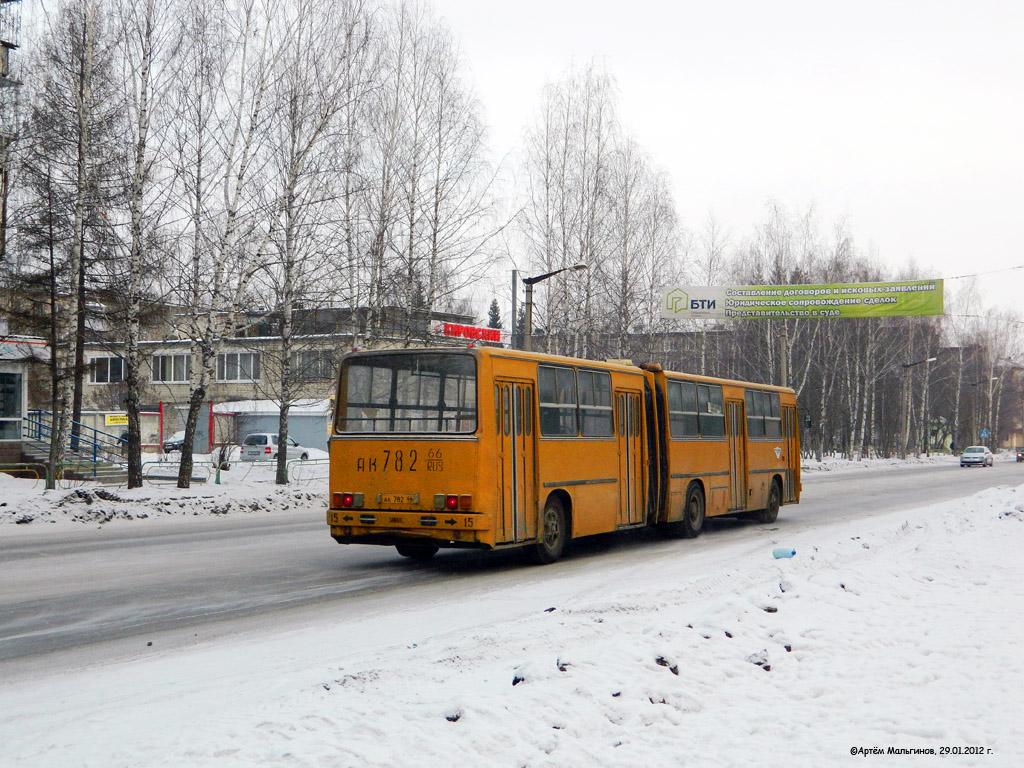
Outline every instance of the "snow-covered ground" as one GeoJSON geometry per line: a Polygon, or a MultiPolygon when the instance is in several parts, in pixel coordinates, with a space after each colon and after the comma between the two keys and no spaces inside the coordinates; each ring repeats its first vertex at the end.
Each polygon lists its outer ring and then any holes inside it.
{"type": "MultiPolygon", "coordinates": [[[[325,611],[324,621],[298,630],[240,638],[14,682],[0,688],[0,766],[339,766],[639,766],[1024,765],[1024,653],[1024,484],[899,514],[826,526],[752,545],[749,539],[712,547],[668,547],[638,559],[607,558],[607,568],[571,559],[540,569],[525,567],[516,582],[478,592],[462,581],[448,602],[423,604],[412,589],[384,611],[325,611]],[[797,550],[790,560],[772,557],[775,545],[797,550]],[[924,750],[926,757],[887,753],[891,750],[924,750]]],[[[184,495],[169,485],[112,493],[135,501],[62,500],[73,490],[44,493],[22,481],[1,481],[2,516],[34,515],[17,530],[71,525],[70,508],[145,508],[148,520],[170,516],[178,498],[189,516],[229,505],[227,514],[257,511],[302,500],[294,494],[324,495],[322,478],[279,491],[267,476],[232,474],[219,485],[208,483],[184,495]]],[[[112,525],[147,524],[135,516],[111,515],[112,525]]],[[[836,463],[832,471],[860,469],[863,463],[836,463]]]]}

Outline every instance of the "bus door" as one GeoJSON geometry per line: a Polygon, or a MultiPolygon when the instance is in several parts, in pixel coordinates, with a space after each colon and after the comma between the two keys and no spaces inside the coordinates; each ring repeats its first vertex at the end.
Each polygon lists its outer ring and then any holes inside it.
{"type": "Polygon", "coordinates": [[[744,402],[740,400],[726,400],[726,429],[729,446],[730,480],[730,499],[729,510],[745,509],[747,492],[746,464],[744,418],[744,402]]]}
{"type": "Polygon", "coordinates": [[[497,542],[502,543],[517,542],[534,538],[536,533],[535,466],[535,426],[533,418],[534,389],[531,382],[497,380],[495,387],[496,408],[498,417],[497,444],[499,459],[499,495],[501,506],[498,516],[497,542]]]}
{"type": "Polygon", "coordinates": [[[638,524],[644,521],[643,491],[644,487],[644,473],[642,449],[641,402],[640,393],[616,391],[616,435],[619,447],[619,508],[618,525],[622,526],[638,524]]]}
{"type": "Polygon", "coordinates": [[[784,406],[782,410],[782,425],[785,448],[787,454],[786,458],[784,502],[796,502],[798,492],[796,479],[800,461],[799,434],[796,408],[784,406]]]}

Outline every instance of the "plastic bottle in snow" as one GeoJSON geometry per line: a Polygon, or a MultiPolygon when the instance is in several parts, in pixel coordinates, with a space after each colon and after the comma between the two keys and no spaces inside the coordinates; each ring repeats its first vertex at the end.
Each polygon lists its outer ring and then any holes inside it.
{"type": "Polygon", "coordinates": [[[773,551],[773,557],[777,559],[792,558],[796,554],[796,550],[786,547],[776,547],[773,551]]]}

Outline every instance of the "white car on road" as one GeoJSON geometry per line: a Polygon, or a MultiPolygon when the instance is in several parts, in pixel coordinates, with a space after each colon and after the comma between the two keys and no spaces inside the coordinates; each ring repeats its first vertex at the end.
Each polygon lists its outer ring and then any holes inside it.
{"type": "Polygon", "coordinates": [[[960,457],[960,467],[967,467],[974,466],[993,467],[994,457],[988,446],[968,446],[960,457]]]}
{"type": "MultiPolygon", "coordinates": [[[[277,460],[279,451],[279,435],[275,433],[253,433],[246,436],[242,442],[241,449],[241,461],[277,460]]],[[[296,459],[307,460],[310,455],[310,449],[300,445],[289,437],[287,440],[286,459],[296,459]]]]}

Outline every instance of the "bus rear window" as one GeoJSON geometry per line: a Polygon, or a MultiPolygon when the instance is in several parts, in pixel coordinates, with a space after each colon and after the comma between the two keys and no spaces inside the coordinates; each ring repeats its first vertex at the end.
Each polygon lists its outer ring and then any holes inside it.
{"type": "Polygon", "coordinates": [[[346,360],[342,368],[338,415],[336,425],[337,431],[352,433],[474,433],[477,425],[476,368],[474,358],[464,354],[424,353],[364,355],[346,360]]]}

